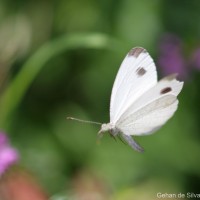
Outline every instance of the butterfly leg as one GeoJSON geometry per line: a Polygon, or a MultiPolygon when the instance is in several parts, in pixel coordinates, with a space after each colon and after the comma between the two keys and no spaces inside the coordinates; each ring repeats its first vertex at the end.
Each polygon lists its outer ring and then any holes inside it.
{"type": "Polygon", "coordinates": [[[126,145],[127,145],[127,141],[126,143],[125,141],[122,137],[121,134],[118,134],[117,136],[120,140],[120,141],[126,145]]]}
{"type": "Polygon", "coordinates": [[[117,141],[115,135],[114,136],[111,132],[109,135],[116,141],[117,141]]]}
{"type": "Polygon", "coordinates": [[[144,150],[140,145],[135,142],[131,136],[123,134],[124,133],[120,133],[123,139],[135,150],[139,152],[143,152],[144,150]]]}

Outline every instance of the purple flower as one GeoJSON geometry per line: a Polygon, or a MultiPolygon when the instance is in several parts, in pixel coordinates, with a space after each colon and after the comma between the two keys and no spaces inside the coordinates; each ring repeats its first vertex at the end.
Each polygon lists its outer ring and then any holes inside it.
{"type": "Polygon", "coordinates": [[[190,63],[192,67],[194,67],[196,69],[200,70],[200,48],[197,48],[192,54],[190,63]]]}
{"type": "Polygon", "coordinates": [[[14,148],[10,147],[12,146],[10,145],[7,137],[4,133],[0,132],[0,175],[2,175],[8,168],[19,160],[19,156],[17,152],[14,148]]]}
{"type": "Polygon", "coordinates": [[[160,45],[160,51],[159,56],[158,63],[161,68],[161,72],[165,75],[168,75],[174,73],[178,73],[180,77],[180,78],[185,79],[187,76],[187,72],[184,58],[182,54],[182,47],[181,40],[176,36],[172,34],[166,34],[162,39],[160,45]]]}

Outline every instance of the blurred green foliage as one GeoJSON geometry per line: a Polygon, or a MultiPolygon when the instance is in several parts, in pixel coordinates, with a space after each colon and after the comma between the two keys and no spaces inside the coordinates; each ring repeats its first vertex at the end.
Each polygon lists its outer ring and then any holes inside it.
{"type": "Polygon", "coordinates": [[[199,115],[200,111],[199,106],[200,94],[198,93],[200,85],[200,74],[198,70],[188,69],[188,78],[185,82],[184,88],[179,97],[180,102],[178,110],[173,118],[155,134],[147,137],[135,138],[145,147],[145,154],[135,152],[129,147],[120,142],[115,142],[106,133],[99,146],[96,142],[96,134],[100,128],[93,125],[81,124],[76,122],[66,121],[66,115],[96,121],[109,122],[109,100],[113,82],[124,55],[134,46],[142,46],[146,48],[156,61],[159,54],[159,47],[160,38],[166,33],[176,34],[183,42],[183,52],[186,60],[199,44],[200,30],[200,0],[178,0],[174,1],[155,0],[151,1],[121,0],[100,1],[90,0],[51,0],[47,1],[1,0],[0,5],[0,119],[1,128],[8,133],[14,146],[19,150],[21,157],[21,165],[35,175],[47,191],[53,195],[51,199],[62,199],[63,192],[67,191],[64,195],[78,195],[77,185],[83,186],[78,175],[79,174],[92,184],[104,185],[93,190],[100,193],[102,199],[124,200],[133,199],[156,199],[158,192],[168,193],[189,192],[200,193],[199,187],[200,181],[200,164],[199,160],[200,146],[199,115]]]}

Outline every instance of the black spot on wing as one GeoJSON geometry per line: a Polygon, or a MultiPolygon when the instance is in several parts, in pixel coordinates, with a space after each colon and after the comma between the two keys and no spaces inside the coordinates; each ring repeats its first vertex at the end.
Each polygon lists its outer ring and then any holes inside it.
{"type": "Polygon", "coordinates": [[[137,75],[139,76],[143,76],[146,72],[146,71],[143,67],[139,67],[136,71],[137,75]]]}
{"type": "Polygon", "coordinates": [[[142,53],[146,53],[146,50],[145,49],[140,47],[136,47],[136,48],[131,49],[128,54],[128,56],[134,56],[136,58],[142,53]]]}
{"type": "Polygon", "coordinates": [[[160,92],[160,94],[165,94],[173,90],[172,89],[171,87],[165,87],[167,88],[163,88],[160,92]]]}

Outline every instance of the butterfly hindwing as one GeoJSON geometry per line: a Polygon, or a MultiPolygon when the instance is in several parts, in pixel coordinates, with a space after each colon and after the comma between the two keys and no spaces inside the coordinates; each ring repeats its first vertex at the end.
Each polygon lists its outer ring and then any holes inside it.
{"type": "Polygon", "coordinates": [[[158,129],[173,115],[177,108],[178,102],[178,101],[175,96],[171,95],[167,95],[154,101],[142,108],[137,111],[133,114],[129,116],[123,121],[118,125],[117,125],[121,131],[122,132],[127,135],[146,135],[152,133],[158,129]]]}
{"type": "Polygon", "coordinates": [[[183,87],[183,83],[178,81],[171,75],[159,81],[156,85],[146,92],[141,96],[134,102],[132,104],[120,117],[116,124],[123,133],[129,135],[140,135],[149,134],[153,132],[163,125],[166,121],[172,117],[177,108],[178,103],[177,96],[183,87]]]}

